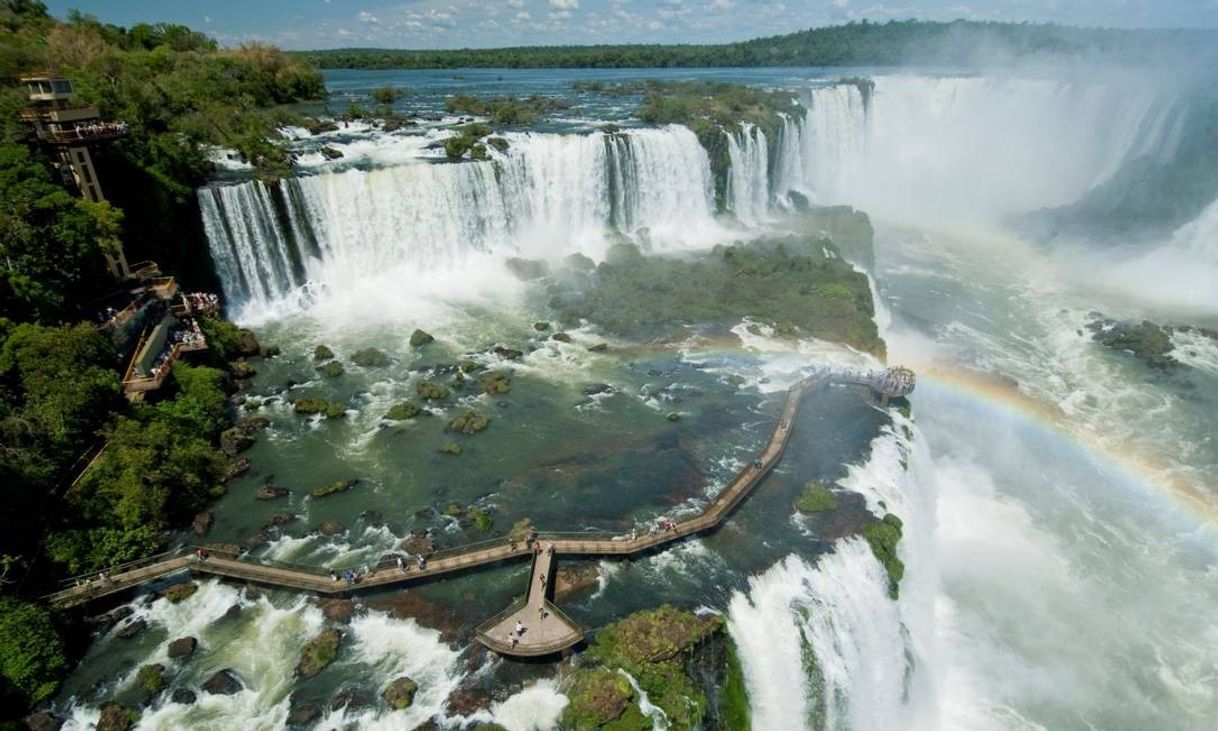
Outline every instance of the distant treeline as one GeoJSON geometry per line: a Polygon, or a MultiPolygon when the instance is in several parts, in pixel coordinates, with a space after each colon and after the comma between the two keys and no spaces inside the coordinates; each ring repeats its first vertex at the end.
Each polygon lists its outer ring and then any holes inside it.
{"type": "Polygon", "coordinates": [[[945,23],[910,20],[881,23],[859,22],[734,43],[711,45],[642,45],[540,46],[486,49],[412,50],[355,48],[297,52],[321,68],[402,69],[447,68],[544,68],[548,67],[597,68],[824,66],[964,65],[1034,56],[1059,57],[1094,56],[1134,61],[1165,52],[1187,53],[1189,48],[1213,48],[1218,40],[1218,32],[1210,30],[1138,30],[1090,29],[1041,24],[956,21],[945,23]]]}

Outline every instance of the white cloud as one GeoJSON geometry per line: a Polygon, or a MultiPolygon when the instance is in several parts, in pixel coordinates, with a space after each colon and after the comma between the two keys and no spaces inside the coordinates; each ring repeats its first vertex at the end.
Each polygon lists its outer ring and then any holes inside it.
{"type": "MultiPolygon", "coordinates": [[[[734,6],[734,0],[712,0],[708,7],[712,10],[727,10],[734,6]]],[[[835,0],[835,2],[839,2],[842,0],[835,0]]]]}
{"type": "Polygon", "coordinates": [[[203,21],[205,24],[209,24],[212,20],[210,16],[203,16],[203,21]]]}
{"type": "Polygon", "coordinates": [[[524,0],[508,0],[508,5],[515,8],[521,8],[524,4],[524,0]]]}
{"type": "Polygon", "coordinates": [[[833,4],[836,8],[840,9],[844,9],[848,7],[850,3],[850,0],[833,0],[833,4]]]}
{"type": "Polygon", "coordinates": [[[654,20],[649,22],[647,26],[649,30],[656,31],[664,29],[664,24],[659,21],[654,20]]]}
{"type": "Polygon", "coordinates": [[[358,14],[358,19],[362,22],[370,24],[379,24],[379,18],[368,11],[360,11],[358,14]]]}
{"type": "Polygon", "coordinates": [[[563,10],[567,10],[574,9],[579,7],[579,0],[549,0],[549,3],[552,7],[563,10]]]}

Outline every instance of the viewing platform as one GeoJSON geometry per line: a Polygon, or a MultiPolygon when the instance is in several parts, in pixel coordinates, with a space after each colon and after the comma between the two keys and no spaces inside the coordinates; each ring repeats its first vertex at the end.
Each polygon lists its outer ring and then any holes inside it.
{"type": "Polygon", "coordinates": [[[414,557],[390,557],[350,580],[325,566],[310,566],[249,557],[222,547],[187,547],[68,582],[63,589],[46,597],[51,604],[62,607],[77,605],[183,571],[231,578],[324,595],[339,595],[362,590],[414,583],[531,556],[530,579],[522,598],[478,627],[475,634],[480,642],[499,654],[534,658],[561,652],[580,642],[583,632],[551,601],[555,563],[558,556],[635,556],[719,527],[778,463],[790,439],[801,402],[806,394],[830,384],[863,385],[882,394],[911,393],[913,381],[901,382],[892,371],[838,371],[822,369],[795,384],[788,391],[781,412],[762,450],[696,515],[677,521],[666,519],[650,524],[644,533],[576,532],[537,532],[524,542],[503,537],[414,557]],[[525,631],[518,632],[517,621],[525,631]]]}

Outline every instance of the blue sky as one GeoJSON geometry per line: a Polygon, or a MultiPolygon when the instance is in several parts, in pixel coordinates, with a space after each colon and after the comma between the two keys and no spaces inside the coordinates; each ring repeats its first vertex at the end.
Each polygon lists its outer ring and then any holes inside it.
{"type": "Polygon", "coordinates": [[[48,7],[59,16],[74,8],[122,26],[141,21],[176,21],[203,30],[225,44],[261,39],[294,49],[364,46],[412,48],[439,48],[635,42],[720,42],[785,33],[810,27],[860,20],[881,21],[916,17],[931,20],[970,19],[1047,22],[1089,26],[1218,28],[1218,0],[384,0],[49,0],[48,7]]]}

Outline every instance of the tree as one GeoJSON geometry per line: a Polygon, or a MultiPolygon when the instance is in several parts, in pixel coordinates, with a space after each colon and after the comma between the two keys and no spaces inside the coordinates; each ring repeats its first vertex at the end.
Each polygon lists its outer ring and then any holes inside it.
{"type": "Polygon", "coordinates": [[[390,105],[395,101],[403,97],[404,93],[401,89],[387,85],[377,89],[372,92],[372,99],[379,104],[384,105],[390,105]]]}
{"type": "Polygon", "coordinates": [[[38,605],[11,597],[0,597],[0,676],[25,696],[30,705],[54,694],[62,677],[69,667],[62,641],[46,609],[38,605]]]}

